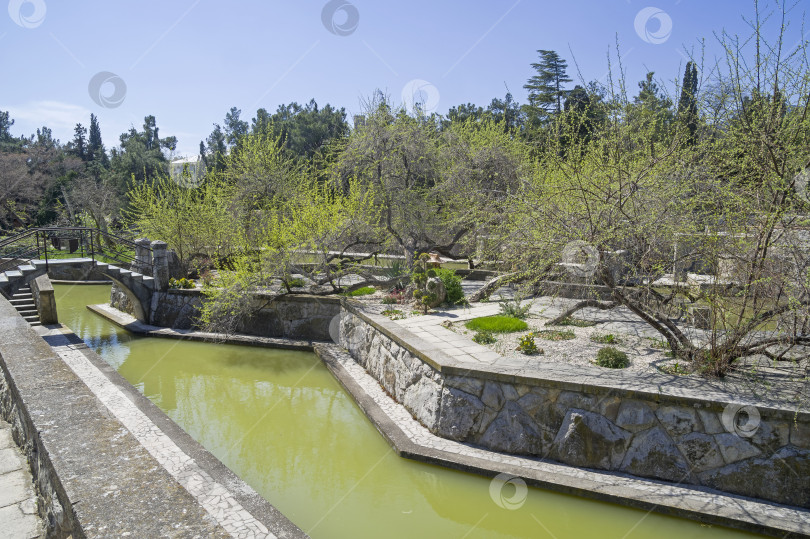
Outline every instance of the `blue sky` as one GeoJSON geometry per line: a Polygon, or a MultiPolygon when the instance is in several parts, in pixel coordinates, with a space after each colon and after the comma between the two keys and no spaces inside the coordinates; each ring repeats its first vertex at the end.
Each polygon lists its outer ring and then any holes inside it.
{"type": "MultiPolygon", "coordinates": [[[[162,136],[175,135],[179,140],[178,154],[196,154],[200,142],[233,105],[242,110],[242,118],[249,121],[260,106],[273,112],[280,103],[316,101],[346,108],[349,116],[361,112],[361,102],[379,88],[399,104],[414,92],[441,114],[456,104],[470,102],[483,106],[509,89],[520,103],[527,101],[523,83],[532,75],[530,64],[537,59],[536,49],[556,49],[569,63],[569,73],[578,80],[577,67],[585,81],[605,78],[608,52],[618,39],[630,88],[651,69],[663,84],[673,86],[691,51],[699,55],[705,37],[707,59],[720,52],[714,33],[751,34],[742,16],[753,17],[753,3],[746,0],[577,0],[565,1],[511,0],[496,1],[414,0],[407,2],[352,0],[247,1],[181,0],[114,2],[107,0],[9,0],[7,14],[0,10],[0,110],[11,110],[14,135],[30,134],[45,123],[63,143],[70,139],[76,122],[88,125],[91,111],[99,116],[105,145],[110,148],[131,125],[140,129],[145,115],[155,115],[162,136]],[[98,77],[95,91],[88,88],[96,74],[109,73],[98,77]]],[[[803,13],[810,10],[810,0],[800,0],[790,15],[789,41],[800,41],[803,13]]]]}

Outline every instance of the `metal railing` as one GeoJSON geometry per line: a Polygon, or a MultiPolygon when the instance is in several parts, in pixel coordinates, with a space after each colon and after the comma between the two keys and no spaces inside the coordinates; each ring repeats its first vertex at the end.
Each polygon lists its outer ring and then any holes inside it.
{"type": "MultiPolygon", "coordinates": [[[[136,260],[136,243],[129,239],[96,228],[86,227],[37,227],[0,239],[0,273],[34,259],[44,259],[47,270],[49,260],[65,258],[65,254],[92,259],[95,266],[96,261],[111,262],[127,267],[133,265],[136,260]]],[[[151,248],[147,246],[142,247],[151,252],[151,248]]]]}

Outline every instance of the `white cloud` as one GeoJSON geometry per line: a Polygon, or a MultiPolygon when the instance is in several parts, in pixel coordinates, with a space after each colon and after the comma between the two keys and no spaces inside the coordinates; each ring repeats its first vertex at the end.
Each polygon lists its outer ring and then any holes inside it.
{"type": "Polygon", "coordinates": [[[9,106],[8,110],[11,117],[16,123],[15,127],[24,125],[40,127],[44,125],[52,129],[54,133],[67,132],[72,133],[73,127],[78,123],[89,124],[90,110],[80,106],[56,101],[33,101],[20,106],[9,106]]]}

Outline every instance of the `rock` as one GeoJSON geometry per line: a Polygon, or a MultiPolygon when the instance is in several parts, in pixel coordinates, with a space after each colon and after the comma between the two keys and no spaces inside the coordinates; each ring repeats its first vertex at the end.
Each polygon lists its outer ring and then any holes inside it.
{"type": "Polygon", "coordinates": [[[682,482],[690,477],[690,470],[688,464],[673,441],[661,427],[657,426],[635,435],[620,466],[621,470],[634,475],[667,480],[675,482],[682,482]]]}
{"type": "Polygon", "coordinates": [[[479,435],[483,435],[486,431],[494,419],[498,416],[498,412],[484,407],[484,411],[481,416],[478,432],[479,435]]]}
{"type": "Polygon", "coordinates": [[[806,423],[791,423],[790,443],[799,448],[810,450],[810,426],[806,423]]]}
{"type": "Polygon", "coordinates": [[[435,296],[434,300],[428,305],[430,308],[434,308],[442,304],[446,298],[446,289],[441,279],[437,277],[432,277],[427,280],[426,287],[427,292],[434,294],[435,296]]]}
{"type": "Polygon", "coordinates": [[[489,426],[478,442],[482,445],[493,450],[516,454],[543,455],[543,436],[541,430],[528,415],[520,407],[516,402],[508,401],[495,419],[489,426]]]}
{"type": "Polygon", "coordinates": [[[598,402],[598,412],[609,420],[615,422],[617,418],[619,409],[622,403],[622,399],[616,396],[605,396],[598,402]]]}
{"type": "Polygon", "coordinates": [[[750,443],[745,439],[735,434],[729,433],[721,433],[714,436],[725,462],[729,464],[752,457],[760,455],[761,451],[750,443]]]}
{"type": "Polygon", "coordinates": [[[516,388],[510,384],[504,384],[506,383],[500,385],[503,392],[504,398],[509,401],[517,401],[520,397],[520,396],[516,388]]]}
{"type": "Polygon", "coordinates": [[[726,464],[713,436],[706,434],[696,432],[685,435],[677,445],[681,452],[687,459],[691,463],[693,470],[699,472],[724,466],[726,464]]]}
{"type": "Polygon", "coordinates": [[[530,386],[523,384],[518,384],[520,385],[515,386],[515,388],[519,397],[522,397],[531,391],[532,388],[530,386]]]}
{"type": "Polygon", "coordinates": [[[601,415],[591,412],[573,409],[568,412],[558,433],[552,444],[551,456],[556,460],[575,466],[605,469],[614,469],[621,461],[631,437],[630,433],[618,427],[601,415]]]}
{"type": "Polygon", "coordinates": [[[768,458],[754,458],[731,464],[717,470],[705,472],[699,476],[702,483],[709,487],[746,496],[761,498],[777,502],[806,508],[810,508],[810,451],[802,450],[788,445],[768,458]]]}
{"type": "Polygon", "coordinates": [[[559,394],[553,407],[551,407],[551,413],[547,419],[549,426],[553,427],[555,432],[557,432],[569,410],[574,409],[592,411],[593,406],[595,401],[595,397],[576,392],[564,391],[559,394]]]}
{"type": "Polygon", "coordinates": [[[493,382],[487,381],[484,386],[481,397],[481,401],[489,408],[496,411],[500,411],[504,405],[505,399],[500,384],[493,382]]]}
{"type": "Polygon", "coordinates": [[[669,406],[662,406],[655,413],[661,423],[671,436],[679,436],[693,432],[700,431],[696,410],[692,408],[669,406]]]}
{"type": "Polygon", "coordinates": [[[535,420],[536,417],[541,410],[547,403],[546,399],[535,393],[527,393],[519,398],[517,402],[521,408],[535,420]]]}
{"type": "Polygon", "coordinates": [[[441,410],[437,427],[437,435],[459,441],[466,441],[478,431],[477,427],[480,423],[484,409],[483,403],[475,396],[454,388],[445,388],[442,394],[441,410]]]}
{"type": "Polygon", "coordinates": [[[750,439],[751,442],[766,452],[773,452],[789,443],[790,427],[789,422],[774,420],[772,421],[761,421],[758,428],[750,439]]]}
{"type": "Polygon", "coordinates": [[[656,419],[655,415],[649,406],[638,401],[630,400],[622,402],[619,408],[616,420],[616,424],[620,427],[631,432],[637,432],[648,429],[656,423],[656,419]]]}
{"type": "Polygon", "coordinates": [[[441,394],[441,387],[434,381],[426,377],[421,377],[418,382],[406,389],[404,395],[402,404],[413,414],[416,419],[431,431],[435,430],[438,418],[439,406],[441,394]]]}
{"type": "Polygon", "coordinates": [[[703,427],[703,432],[707,434],[717,434],[725,432],[724,428],[717,413],[706,410],[697,410],[703,427]]]}
{"type": "Polygon", "coordinates": [[[446,386],[455,388],[476,396],[481,397],[484,385],[484,380],[467,376],[447,376],[445,379],[445,384],[446,386]]]}

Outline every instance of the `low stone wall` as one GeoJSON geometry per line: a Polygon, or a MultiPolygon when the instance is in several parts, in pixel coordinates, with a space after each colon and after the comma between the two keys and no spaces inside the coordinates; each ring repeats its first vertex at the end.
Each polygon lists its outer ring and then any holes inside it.
{"type": "Polygon", "coordinates": [[[31,281],[30,286],[35,303],[37,308],[40,321],[43,325],[58,324],[57,308],[54,289],[47,275],[43,275],[31,281]]]}
{"type": "Polygon", "coordinates": [[[340,325],[340,342],[395,400],[404,405],[416,419],[436,435],[502,452],[550,459],[574,466],[622,472],[637,476],[708,487],[723,491],[810,509],[810,414],[751,400],[742,401],[697,382],[663,375],[631,378],[633,374],[588,372],[559,365],[545,371],[545,376],[513,368],[468,369],[384,317],[367,313],[351,302],[345,302],[340,325]]]}
{"type": "Polygon", "coordinates": [[[86,258],[76,258],[78,259],[56,260],[49,260],[48,265],[48,276],[53,280],[76,281],[109,281],[109,278],[95,269],[92,259],[86,258]]]}
{"type": "MultiPolygon", "coordinates": [[[[303,295],[293,295],[275,296],[268,294],[256,294],[254,298],[255,307],[253,316],[238,325],[236,332],[265,337],[281,337],[295,339],[320,340],[330,340],[329,323],[340,311],[340,298],[303,295]]],[[[198,329],[196,325],[205,296],[200,289],[172,289],[154,294],[150,318],[152,325],[177,329],[198,329]]],[[[134,310],[126,294],[115,283],[112,287],[110,305],[125,313],[132,315],[134,310]]]]}

